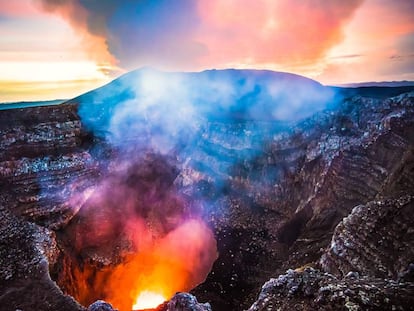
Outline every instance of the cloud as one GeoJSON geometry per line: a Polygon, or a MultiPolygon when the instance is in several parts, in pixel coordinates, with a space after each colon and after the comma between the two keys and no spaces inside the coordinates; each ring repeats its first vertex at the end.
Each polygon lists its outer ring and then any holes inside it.
{"type": "Polygon", "coordinates": [[[362,54],[348,54],[344,55],[341,55],[330,57],[332,59],[348,59],[359,58],[363,56],[362,54]]]}
{"type": "Polygon", "coordinates": [[[0,0],[0,21],[2,19],[1,18],[10,17],[24,17],[26,18],[31,17],[34,15],[38,15],[39,13],[33,5],[31,1],[29,0],[12,1],[4,0],[0,0]]]}
{"type": "Polygon", "coordinates": [[[201,34],[201,39],[209,48],[210,53],[206,62],[211,62],[218,57],[222,63],[238,61],[252,64],[259,63],[273,62],[286,64],[305,63],[313,62],[323,56],[328,50],[342,40],[342,27],[363,1],[289,1],[285,0],[277,1],[244,1],[242,6],[236,1],[215,0],[217,1],[200,2],[200,11],[204,22],[201,34]]]}
{"type": "Polygon", "coordinates": [[[270,62],[281,63],[311,62],[323,56],[334,45],[341,41],[343,27],[363,0],[340,1],[300,0],[290,1],[247,0],[242,2],[218,0],[202,1],[183,0],[179,1],[164,0],[158,1],[122,1],[110,0],[105,2],[94,0],[37,0],[45,10],[59,14],[81,33],[96,41],[94,52],[112,62],[116,59],[123,68],[130,69],[145,65],[151,65],[166,69],[196,69],[210,67],[225,67],[230,63],[237,63],[253,64],[270,62]],[[107,56],[108,51],[114,59],[107,56]]]}
{"type": "MultiPolygon", "coordinates": [[[[105,23],[97,24],[95,26],[95,18],[103,21],[105,20],[99,16],[106,10],[110,11],[111,8],[106,4],[101,3],[102,10],[96,12],[88,11],[88,7],[84,5],[82,0],[33,0],[43,9],[48,12],[60,15],[63,18],[77,31],[78,31],[83,39],[83,44],[84,48],[90,55],[101,67],[103,72],[108,73],[109,71],[108,66],[111,65],[112,70],[116,69],[117,59],[108,49],[107,33],[105,30],[105,23]]],[[[90,1],[91,5],[93,3],[99,3],[96,1],[90,1]]]]}

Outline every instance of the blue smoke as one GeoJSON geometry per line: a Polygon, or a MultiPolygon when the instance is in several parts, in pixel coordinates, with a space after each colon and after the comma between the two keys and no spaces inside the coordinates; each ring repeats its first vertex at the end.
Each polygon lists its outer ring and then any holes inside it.
{"type": "Polygon", "coordinates": [[[334,102],[334,92],[315,81],[293,74],[251,70],[211,70],[198,73],[167,73],[145,68],[127,74],[109,84],[75,99],[80,103],[79,113],[84,124],[96,135],[121,150],[130,150],[147,149],[160,154],[176,154],[180,161],[202,172],[225,174],[234,163],[245,161],[261,152],[264,143],[290,124],[310,116],[316,112],[324,109],[334,102]]]}

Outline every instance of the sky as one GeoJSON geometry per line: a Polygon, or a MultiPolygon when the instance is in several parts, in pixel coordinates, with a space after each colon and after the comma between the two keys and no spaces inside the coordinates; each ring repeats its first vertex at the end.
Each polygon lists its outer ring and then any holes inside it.
{"type": "Polygon", "coordinates": [[[159,0],[0,0],[0,102],[70,98],[102,85],[128,71],[145,66],[149,66],[168,71],[198,71],[215,68],[251,68],[290,72],[306,76],[325,84],[337,84],[370,81],[389,81],[414,80],[414,1],[408,0],[159,0]]]}

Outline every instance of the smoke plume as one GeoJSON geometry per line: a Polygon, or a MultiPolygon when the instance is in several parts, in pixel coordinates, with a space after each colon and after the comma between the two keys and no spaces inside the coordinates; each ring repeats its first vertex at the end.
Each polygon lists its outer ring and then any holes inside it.
{"type": "Polygon", "coordinates": [[[98,299],[105,299],[121,311],[131,310],[140,295],[145,292],[153,293],[167,300],[179,291],[189,291],[204,280],[217,256],[216,242],[213,234],[203,220],[200,207],[190,199],[181,194],[174,184],[178,173],[173,158],[148,153],[140,155],[129,154],[130,160],[116,158],[111,164],[110,173],[106,174],[83,201],[81,209],[65,231],[71,242],[76,263],[71,265],[71,284],[62,284],[69,289],[68,292],[86,306],[98,299]],[[96,263],[90,264],[88,260],[79,262],[79,258],[88,258],[96,263]]]}
{"type": "Polygon", "coordinates": [[[190,290],[205,279],[217,255],[217,247],[213,234],[206,224],[213,192],[198,196],[199,186],[197,182],[203,178],[213,189],[219,189],[234,165],[247,161],[261,152],[268,139],[286,124],[309,116],[332,103],[334,93],[313,80],[291,74],[266,71],[215,70],[198,73],[166,73],[146,68],[129,73],[101,88],[73,99],[78,105],[82,124],[101,142],[91,152],[105,167],[95,187],[75,196],[71,201],[82,205],[77,215],[69,226],[68,232],[76,253],[82,258],[93,258],[104,265],[102,272],[82,264],[75,268],[73,274],[77,288],[71,294],[86,305],[96,299],[106,299],[121,310],[129,310],[140,293],[151,291],[167,299],[177,291],[190,290]],[[223,150],[216,150],[216,140],[225,146],[223,150]],[[106,155],[105,147],[110,149],[110,156],[106,155]],[[269,135],[262,135],[264,126],[269,135]]]}

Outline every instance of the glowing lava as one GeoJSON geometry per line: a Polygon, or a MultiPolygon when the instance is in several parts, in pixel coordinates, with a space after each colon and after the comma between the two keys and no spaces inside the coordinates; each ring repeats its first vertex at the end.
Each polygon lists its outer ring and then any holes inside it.
{"type": "Polygon", "coordinates": [[[105,299],[121,311],[146,309],[154,308],[170,298],[177,292],[188,291],[204,281],[217,257],[216,241],[212,232],[201,219],[191,219],[184,222],[160,238],[147,241],[144,237],[148,230],[142,222],[133,221],[131,231],[131,240],[138,251],[125,257],[124,261],[110,271],[110,275],[102,277],[102,281],[105,285],[105,299]]]}
{"type": "Polygon", "coordinates": [[[157,307],[165,301],[167,300],[164,296],[158,293],[150,291],[145,290],[140,293],[135,302],[132,308],[134,310],[139,310],[156,308],[157,307]]]}

